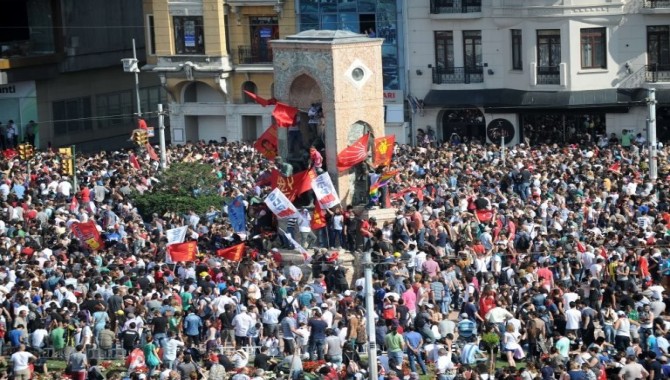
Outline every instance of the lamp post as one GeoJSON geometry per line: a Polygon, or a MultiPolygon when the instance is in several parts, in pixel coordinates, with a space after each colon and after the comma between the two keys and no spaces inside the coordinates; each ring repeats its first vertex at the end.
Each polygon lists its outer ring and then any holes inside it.
{"type": "Polygon", "coordinates": [[[123,66],[124,72],[130,72],[134,73],[136,102],[137,116],[141,117],[142,114],[141,109],[141,105],[139,89],[139,77],[138,75],[140,71],[138,64],[138,59],[137,59],[135,39],[133,37],[132,42],[133,54],[133,58],[126,58],[122,59],[123,66]]]}
{"type": "Polygon", "coordinates": [[[656,92],[654,88],[649,88],[647,100],[648,112],[647,127],[649,150],[649,176],[652,181],[655,181],[658,177],[657,150],[656,121],[656,92]]]}
{"type": "Polygon", "coordinates": [[[365,292],[365,302],[367,318],[366,320],[369,345],[368,354],[369,370],[369,379],[378,379],[377,368],[376,333],[375,326],[375,317],[374,306],[372,272],[374,264],[372,262],[371,250],[367,250],[364,254],[363,263],[364,268],[365,292]]]}

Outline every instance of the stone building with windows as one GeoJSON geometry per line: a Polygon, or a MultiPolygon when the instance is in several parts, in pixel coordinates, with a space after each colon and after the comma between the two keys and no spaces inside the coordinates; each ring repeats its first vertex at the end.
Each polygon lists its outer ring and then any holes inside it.
{"type": "Polygon", "coordinates": [[[556,141],[572,142],[595,137],[602,133],[619,133],[624,129],[646,134],[646,88],[657,88],[658,109],[657,126],[659,139],[670,139],[670,2],[642,0],[596,0],[587,2],[576,0],[415,0],[407,8],[407,51],[410,92],[422,100],[423,110],[413,116],[413,129],[418,132],[432,133],[439,140],[447,140],[455,133],[461,137],[499,143],[503,137],[509,143],[556,141]]]}
{"type": "Polygon", "coordinates": [[[172,142],[178,144],[199,141],[221,141],[223,137],[230,141],[255,141],[271,123],[271,109],[261,107],[244,94],[244,89],[270,99],[273,95],[273,82],[272,49],[270,41],[295,32],[295,15],[292,2],[273,0],[228,0],[224,1],[194,0],[179,1],[167,0],[144,0],[147,45],[151,47],[147,55],[147,64],[141,69],[156,74],[167,93],[172,142]]]}

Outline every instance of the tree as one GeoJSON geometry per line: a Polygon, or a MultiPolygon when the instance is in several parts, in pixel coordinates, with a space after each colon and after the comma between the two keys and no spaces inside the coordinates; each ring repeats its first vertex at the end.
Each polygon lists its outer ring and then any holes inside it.
{"type": "Polygon", "coordinates": [[[142,194],[134,193],[133,198],[134,202],[142,216],[151,220],[150,216],[155,213],[161,216],[168,212],[173,212],[181,215],[193,210],[200,215],[204,214],[212,205],[219,211],[222,206],[223,200],[218,194],[217,187],[219,180],[211,165],[200,163],[177,163],[172,165],[158,176],[159,183],[155,185],[151,191],[142,194]]]}

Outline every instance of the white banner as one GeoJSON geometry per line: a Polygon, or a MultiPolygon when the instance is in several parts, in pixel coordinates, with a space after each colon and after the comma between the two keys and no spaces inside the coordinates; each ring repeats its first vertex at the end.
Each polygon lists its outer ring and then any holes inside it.
{"type": "Polygon", "coordinates": [[[173,244],[182,243],[184,242],[188,226],[184,226],[176,228],[167,230],[166,229],[167,244],[168,246],[173,244]]]}
{"type": "Polygon", "coordinates": [[[265,203],[272,212],[280,219],[286,219],[294,217],[300,219],[300,215],[297,209],[292,203],[282,192],[279,188],[275,188],[265,199],[265,203]]]}
{"type": "Polygon", "coordinates": [[[333,184],[329,174],[326,172],[312,180],[311,186],[316,196],[317,200],[324,209],[328,209],[340,204],[340,200],[336,190],[333,184]]]}

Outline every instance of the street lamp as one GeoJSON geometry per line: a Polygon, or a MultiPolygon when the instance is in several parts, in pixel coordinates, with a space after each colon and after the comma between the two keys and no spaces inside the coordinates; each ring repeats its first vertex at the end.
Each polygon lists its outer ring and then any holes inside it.
{"type": "Polygon", "coordinates": [[[374,306],[372,272],[374,264],[372,261],[371,249],[364,252],[363,260],[365,287],[365,302],[367,318],[367,329],[369,345],[368,351],[369,373],[369,379],[377,379],[377,355],[375,322],[374,315],[375,317],[374,306]]]}
{"type": "Polygon", "coordinates": [[[126,58],[122,59],[123,66],[124,72],[129,72],[134,73],[135,81],[136,104],[137,110],[137,116],[140,117],[142,116],[139,90],[139,77],[138,75],[140,71],[138,64],[138,59],[137,59],[135,39],[133,37],[132,42],[133,54],[133,58],[126,58]]]}

